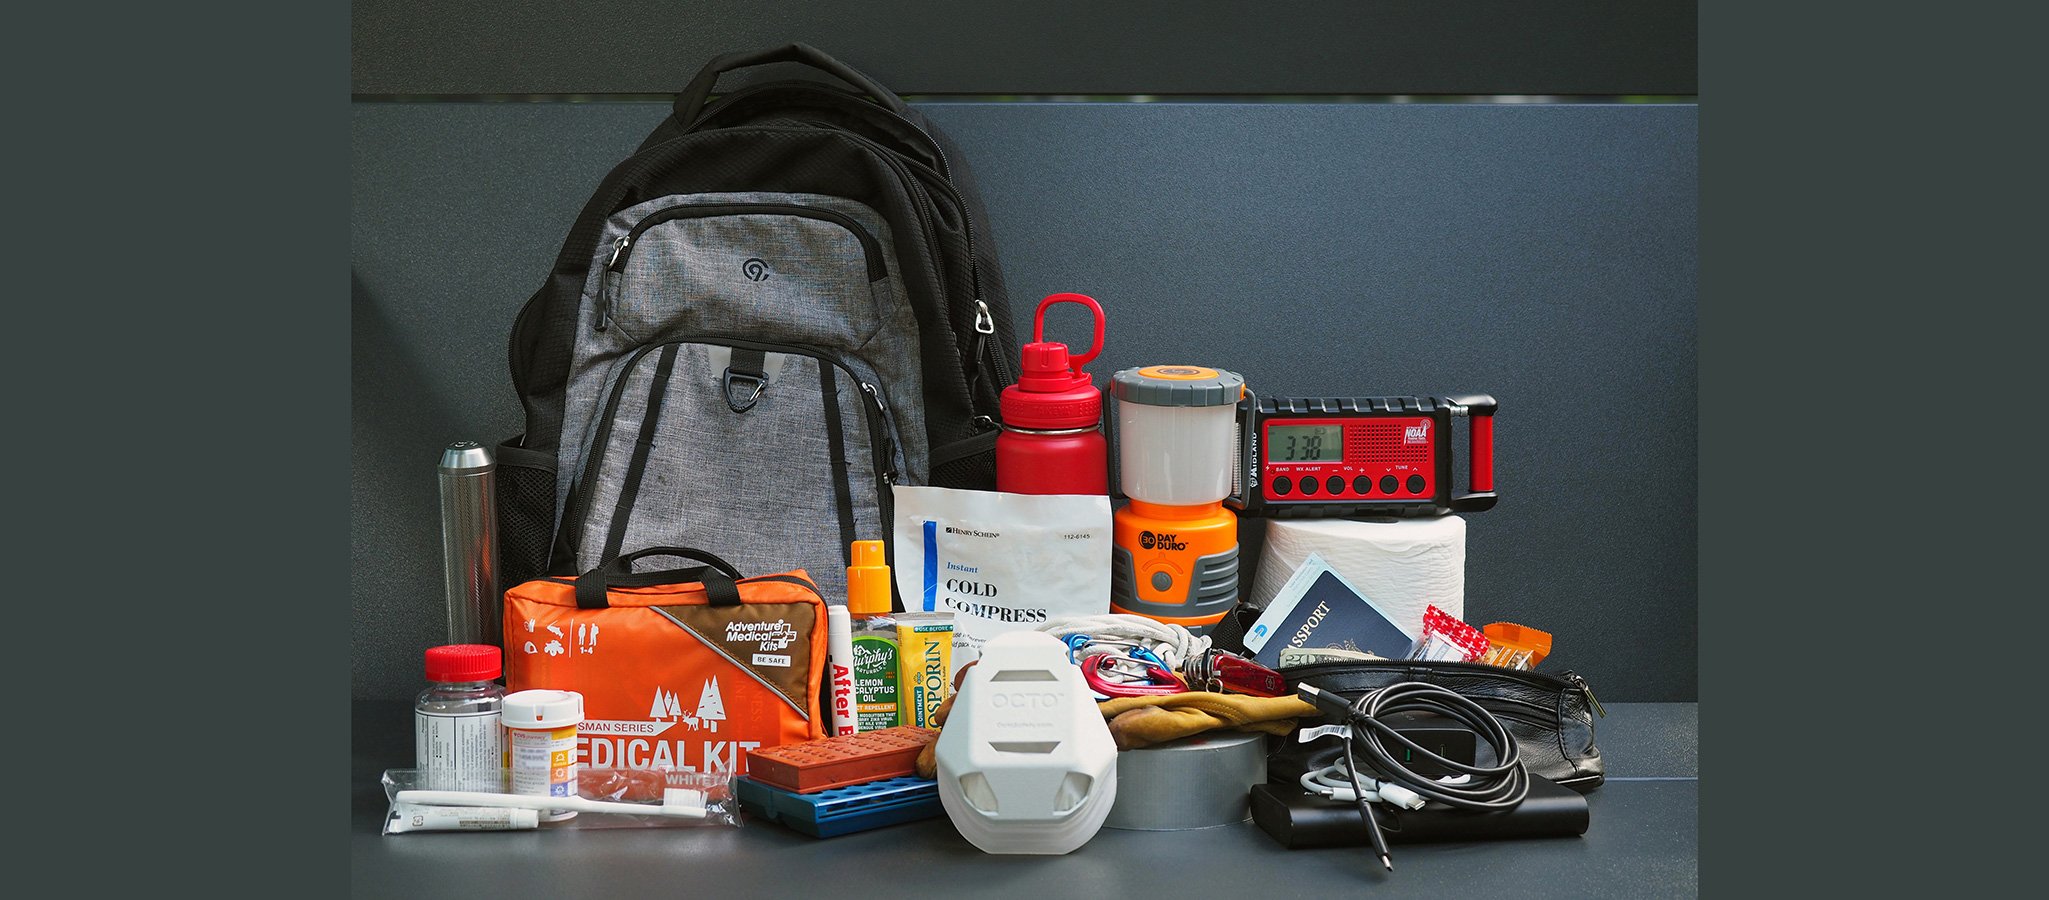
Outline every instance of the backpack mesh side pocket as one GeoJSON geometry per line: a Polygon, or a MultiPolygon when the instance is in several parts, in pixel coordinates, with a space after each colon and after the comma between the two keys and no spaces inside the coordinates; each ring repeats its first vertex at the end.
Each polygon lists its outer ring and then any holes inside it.
{"type": "Polygon", "coordinates": [[[930,473],[927,483],[934,486],[978,490],[993,490],[995,485],[995,444],[1000,431],[990,430],[934,447],[929,456],[930,473]]]}
{"type": "Polygon", "coordinates": [[[498,524],[500,584],[508,588],[545,574],[553,536],[555,513],[556,459],[554,455],[518,446],[519,436],[497,444],[496,450],[496,497],[498,524]]]}

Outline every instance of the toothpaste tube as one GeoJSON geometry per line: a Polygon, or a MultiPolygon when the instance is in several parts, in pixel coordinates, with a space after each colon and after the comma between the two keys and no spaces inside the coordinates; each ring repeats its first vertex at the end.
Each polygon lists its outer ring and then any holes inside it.
{"type": "Polygon", "coordinates": [[[483,831],[536,829],[539,823],[538,811],[500,807],[469,807],[435,806],[399,802],[392,817],[387,820],[385,834],[397,834],[419,831],[483,831]]]}
{"type": "Polygon", "coordinates": [[[896,615],[899,647],[901,723],[926,729],[939,727],[933,718],[951,687],[951,654],[954,626],[952,613],[907,612],[896,615]]]}

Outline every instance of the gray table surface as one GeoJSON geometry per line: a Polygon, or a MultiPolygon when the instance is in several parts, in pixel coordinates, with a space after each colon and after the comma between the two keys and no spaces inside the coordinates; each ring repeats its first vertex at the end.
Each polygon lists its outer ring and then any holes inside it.
{"type": "Polygon", "coordinates": [[[1357,849],[1285,850],[1250,823],[1180,833],[1103,830],[1083,848],[1061,857],[998,857],[981,854],[940,818],[820,841],[753,819],[740,828],[621,829],[380,836],[386,806],[377,779],[384,768],[410,765],[407,710],[400,704],[356,703],[351,844],[352,890],[358,896],[564,897],[686,893],[692,896],[783,896],[829,891],[836,896],[934,896],[964,892],[980,896],[1045,898],[1085,891],[1106,896],[1259,897],[1327,896],[1363,888],[1442,896],[1641,897],[1697,894],[1697,704],[1610,703],[1596,730],[1610,777],[1589,799],[1592,824],[1581,838],[1395,846],[1391,876],[1357,849]]]}

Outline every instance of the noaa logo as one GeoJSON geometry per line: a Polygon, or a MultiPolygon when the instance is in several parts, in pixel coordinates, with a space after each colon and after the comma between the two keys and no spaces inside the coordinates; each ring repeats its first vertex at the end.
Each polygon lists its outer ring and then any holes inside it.
{"type": "Polygon", "coordinates": [[[1155,537],[1153,533],[1148,530],[1141,532],[1140,539],[1140,544],[1143,549],[1153,549],[1155,545],[1155,537]]]}
{"type": "Polygon", "coordinates": [[[1429,425],[1427,421],[1420,424],[1406,427],[1404,431],[1404,439],[1406,444],[1422,444],[1428,442],[1428,431],[1429,425]]]}
{"type": "Polygon", "coordinates": [[[759,282],[767,280],[771,275],[764,261],[758,258],[749,258],[743,262],[742,270],[745,277],[752,281],[759,282]]]}

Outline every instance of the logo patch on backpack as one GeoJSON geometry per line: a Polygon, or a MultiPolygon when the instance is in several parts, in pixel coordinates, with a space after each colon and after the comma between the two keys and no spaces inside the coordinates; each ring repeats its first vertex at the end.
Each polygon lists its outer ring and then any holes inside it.
{"type": "Polygon", "coordinates": [[[742,264],[742,272],[750,281],[761,282],[767,280],[771,274],[765,262],[758,258],[749,258],[742,264]]]}

